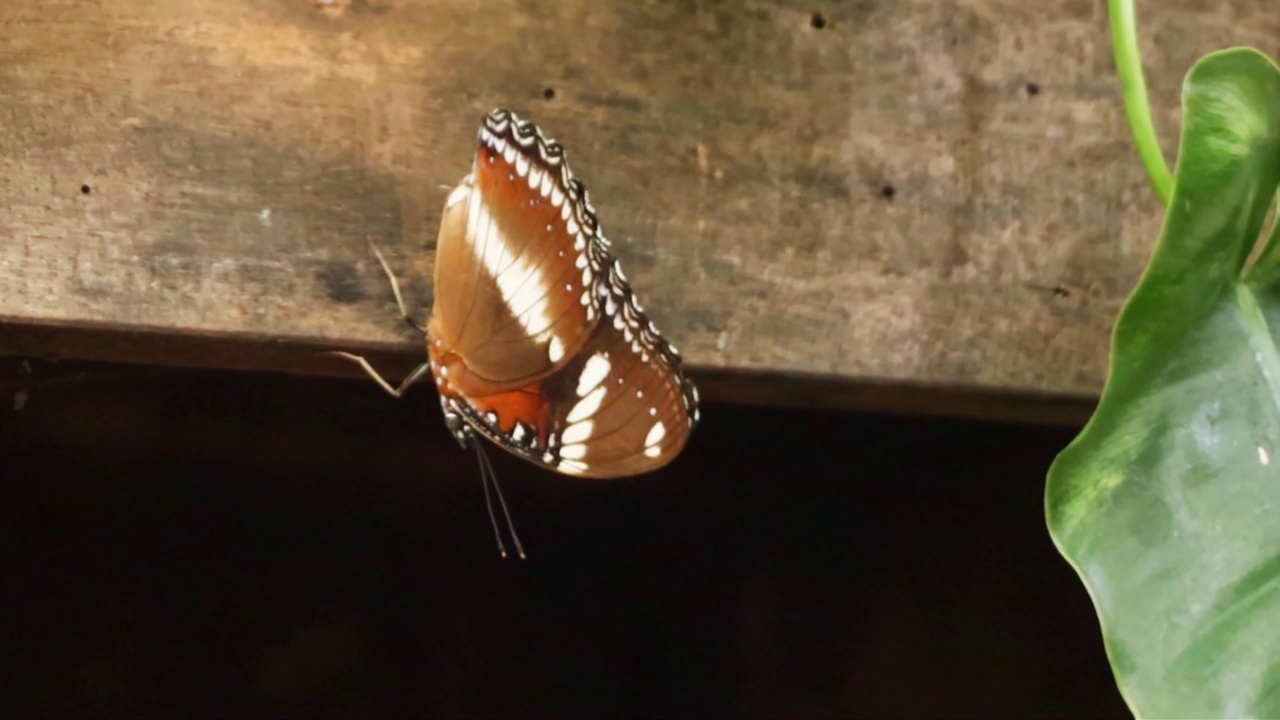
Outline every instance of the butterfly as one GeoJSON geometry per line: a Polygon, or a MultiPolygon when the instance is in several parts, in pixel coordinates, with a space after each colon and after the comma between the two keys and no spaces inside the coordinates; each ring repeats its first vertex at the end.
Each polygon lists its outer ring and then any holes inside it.
{"type": "MultiPolygon", "coordinates": [[[[426,329],[428,358],[394,389],[359,356],[337,352],[357,363],[395,397],[429,372],[438,390],[446,426],[464,448],[480,436],[520,458],[557,473],[587,478],[618,478],[654,471],[678,457],[700,417],[698,390],[683,372],[681,356],[645,314],[598,222],[584,185],[571,172],[562,146],[508,109],[495,109],[483,118],[471,170],[447,195],[436,246],[433,305],[426,329]]],[[[403,318],[421,329],[406,312],[395,276],[376,247],[372,248],[390,279],[403,318]]]]}

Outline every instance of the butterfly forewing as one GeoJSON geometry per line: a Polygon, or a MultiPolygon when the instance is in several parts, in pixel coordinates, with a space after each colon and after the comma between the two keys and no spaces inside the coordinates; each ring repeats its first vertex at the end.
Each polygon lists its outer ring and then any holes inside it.
{"type": "Polygon", "coordinates": [[[437,299],[432,313],[442,340],[456,353],[465,358],[469,371],[493,383],[521,385],[548,373],[576,352],[589,334],[598,315],[590,301],[597,282],[587,254],[590,230],[581,224],[575,189],[564,187],[560,156],[547,153],[545,140],[536,134],[521,135],[516,124],[495,125],[487,118],[470,175],[450,195],[438,241],[435,277],[437,299]]]}

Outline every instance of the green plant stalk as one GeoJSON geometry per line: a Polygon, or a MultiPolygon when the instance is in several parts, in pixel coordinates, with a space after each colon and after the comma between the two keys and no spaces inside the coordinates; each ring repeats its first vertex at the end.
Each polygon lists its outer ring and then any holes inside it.
{"type": "Polygon", "coordinates": [[[1167,206],[1172,194],[1173,178],[1162,154],[1150,112],[1137,37],[1134,4],[1133,0],[1109,0],[1109,13],[1115,61],[1122,84],[1126,113],[1138,152],[1162,205],[1167,206]]]}

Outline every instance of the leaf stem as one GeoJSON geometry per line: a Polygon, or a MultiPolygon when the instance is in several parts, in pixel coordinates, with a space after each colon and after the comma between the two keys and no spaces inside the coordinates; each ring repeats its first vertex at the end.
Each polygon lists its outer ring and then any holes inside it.
{"type": "Polygon", "coordinates": [[[1133,0],[1109,0],[1109,12],[1115,61],[1122,84],[1126,113],[1138,152],[1155,190],[1163,205],[1167,207],[1172,193],[1173,179],[1161,151],[1150,112],[1140,57],[1133,0]]]}

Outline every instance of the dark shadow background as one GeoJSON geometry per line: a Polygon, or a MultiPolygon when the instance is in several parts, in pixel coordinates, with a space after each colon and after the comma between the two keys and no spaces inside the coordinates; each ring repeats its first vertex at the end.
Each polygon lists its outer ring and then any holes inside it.
{"type": "Polygon", "coordinates": [[[1041,508],[1045,469],[1074,431],[1005,425],[710,405],[686,452],[665,471],[625,481],[581,481],[546,473],[495,450],[491,454],[531,558],[525,562],[498,559],[474,461],[446,435],[434,393],[424,387],[395,402],[367,381],[134,369],[121,376],[33,388],[23,410],[11,411],[12,385],[0,395],[0,569],[0,715],[245,716],[661,716],[1128,717],[1111,677],[1089,597],[1047,537],[1041,508]]]}

